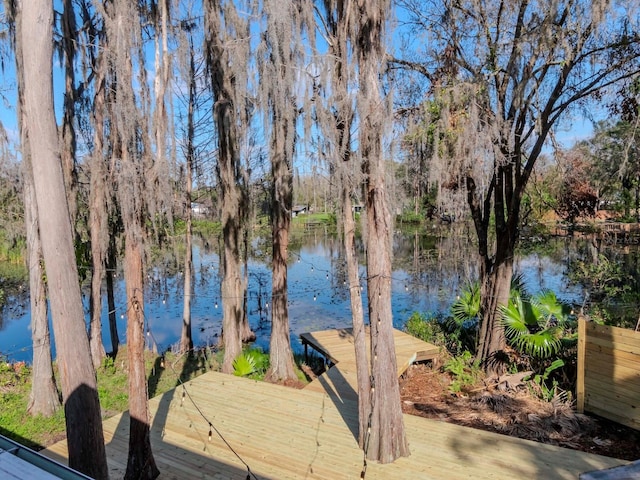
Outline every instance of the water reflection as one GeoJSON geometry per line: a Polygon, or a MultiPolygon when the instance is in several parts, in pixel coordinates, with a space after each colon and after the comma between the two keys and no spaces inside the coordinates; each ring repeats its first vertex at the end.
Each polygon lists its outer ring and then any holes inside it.
{"type": "MultiPolygon", "coordinates": [[[[401,328],[414,311],[435,313],[448,310],[456,295],[465,283],[477,277],[477,269],[471,232],[457,226],[442,236],[395,232],[393,244],[392,306],[395,326],[401,328]]],[[[346,271],[340,244],[334,237],[323,232],[315,232],[304,237],[290,252],[289,279],[289,306],[292,345],[297,352],[302,350],[298,334],[309,331],[349,326],[351,321],[346,271]]],[[[181,331],[183,291],[183,276],[176,256],[168,253],[156,259],[155,266],[148,271],[145,311],[150,343],[161,352],[178,342],[181,331]]],[[[219,274],[219,256],[205,243],[199,242],[194,252],[194,288],[192,304],[193,343],[200,346],[217,344],[222,321],[219,274]]],[[[565,276],[566,260],[573,250],[562,240],[554,240],[542,250],[525,254],[516,261],[516,268],[522,275],[531,294],[550,287],[562,298],[574,302],[581,302],[580,287],[570,285],[565,276]]],[[[256,241],[253,246],[258,255],[249,262],[249,285],[248,298],[249,320],[257,336],[256,344],[267,350],[269,344],[271,277],[264,243],[256,241]]],[[[0,351],[12,359],[31,361],[28,299],[13,298],[2,313],[4,327],[0,333],[0,351]]],[[[122,343],[126,342],[125,292],[122,275],[118,274],[114,282],[118,325],[122,343]]],[[[103,310],[103,337],[107,351],[111,350],[105,294],[103,310]]],[[[362,285],[365,285],[364,253],[361,246],[360,256],[362,285]]],[[[366,292],[363,287],[362,295],[366,310],[366,292]]]]}

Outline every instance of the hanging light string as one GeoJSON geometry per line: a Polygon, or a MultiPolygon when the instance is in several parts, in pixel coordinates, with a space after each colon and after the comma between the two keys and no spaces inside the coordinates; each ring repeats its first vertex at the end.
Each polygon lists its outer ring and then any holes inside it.
{"type": "MultiPolygon", "coordinates": [[[[285,295],[290,299],[313,297],[315,302],[320,296],[318,287],[311,287],[281,294],[273,294],[267,284],[265,290],[259,289],[246,290],[248,298],[267,298],[267,302],[271,303],[276,297],[285,295]]],[[[148,284],[146,288],[150,290],[151,299],[157,296],[168,296],[169,292],[167,276],[163,275],[164,281],[157,278],[159,267],[153,267],[154,273],[147,273],[148,284]]],[[[297,263],[302,263],[308,266],[311,272],[324,273],[328,281],[334,274],[334,270],[324,268],[303,258],[300,254],[294,253],[290,256],[297,258],[297,263]]],[[[194,299],[209,299],[217,306],[219,301],[230,300],[237,300],[243,297],[235,296],[236,297],[202,293],[182,293],[194,299]]],[[[411,289],[424,287],[425,282],[419,279],[413,280],[391,276],[386,276],[393,282],[404,284],[404,288],[407,292],[411,289]]],[[[199,270],[219,268],[219,263],[208,265],[201,264],[199,270]]],[[[258,277],[268,275],[269,270],[262,272],[249,272],[249,276],[258,277]]],[[[105,272],[113,274],[114,279],[118,277],[118,269],[105,269],[105,272]]],[[[365,284],[365,274],[360,273],[360,285],[365,284]]],[[[89,266],[80,266],[78,267],[90,271],[94,270],[89,266]]],[[[183,272],[179,271],[174,275],[182,278],[183,272]]],[[[347,286],[346,277],[343,281],[343,285],[347,286]]],[[[343,269],[346,264],[342,261],[343,269]]],[[[162,303],[167,303],[165,298],[162,303]]],[[[125,318],[123,313],[120,318],[125,318]]],[[[16,353],[22,350],[18,349],[16,353]]]]}
{"type": "MultiPolygon", "coordinates": [[[[272,301],[276,298],[286,295],[289,299],[313,297],[316,301],[320,296],[318,287],[311,287],[303,289],[298,289],[294,292],[290,292],[278,294],[269,293],[270,289],[267,283],[264,290],[253,288],[247,291],[248,298],[264,298],[266,297],[272,301]]],[[[296,263],[301,263],[307,265],[311,273],[324,274],[328,281],[335,274],[334,270],[321,267],[314,263],[306,260],[300,254],[291,254],[297,258],[296,263]]],[[[211,300],[217,305],[219,300],[224,301],[225,299],[236,300],[244,298],[240,296],[225,296],[203,293],[187,293],[193,299],[203,298],[211,300]]],[[[404,290],[408,292],[411,287],[424,287],[425,282],[420,280],[410,280],[393,276],[383,276],[396,283],[404,284],[404,290]]],[[[262,277],[270,272],[266,270],[263,272],[249,272],[249,276],[256,277],[262,277]]],[[[366,283],[366,274],[364,272],[359,275],[361,285],[366,283]]],[[[164,292],[156,292],[155,295],[168,295],[166,286],[164,292]]],[[[343,281],[343,286],[347,285],[346,277],[343,281]]],[[[160,280],[151,280],[155,283],[160,283],[160,280]]],[[[343,261],[342,267],[346,266],[343,261]]],[[[148,278],[152,278],[149,273],[148,278]]]]}
{"type": "MultiPolygon", "coordinates": [[[[170,368],[174,374],[180,387],[182,387],[180,406],[183,407],[185,398],[187,398],[208,426],[208,441],[211,443],[214,431],[226,446],[238,459],[247,469],[247,473],[246,480],[251,480],[252,477],[255,480],[259,480],[259,478],[252,472],[250,467],[246,461],[242,458],[220,431],[206,415],[200,406],[196,402],[187,389],[185,383],[182,379],[180,374],[176,371],[173,364],[169,363],[170,368]]],[[[147,336],[149,336],[157,346],[158,344],[150,328],[149,323],[145,315],[144,320],[145,318],[147,336]]],[[[161,357],[161,364],[164,364],[164,353],[161,357]]]]}
{"type": "MultiPolygon", "coordinates": [[[[265,300],[265,304],[258,307],[268,309],[271,302],[280,295],[284,296],[286,294],[272,294],[267,283],[265,290],[257,289],[247,290],[247,298],[252,299],[265,300]]],[[[294,292],[287,292],[287,298],[292,301],[298,299],[312,297],[316,302],[320,296],[319,289],[316,287],[302,289],[298,289],[294,292]]],[[[243,297],[233,297],[201,293],[197,294],[187,293],[193,299],[202,299],[209,300],[214,304],[214,308],[218,308],[219,302],[226,300],[237,300],[243,297]]],[[[384,276],[393,282],[404,284],[404,288],[407,293],[411,289],[424,287],[425,282],[418,280],[409,280],[392,276],[384,276]]],[[[312,272],[324,273],[327,277],[333,274],[333,271],[321,267],[307,260],[301,254],[291,254],[297,258],[297,263],[303,263],[309,267],[312,272]]],[[[33,350],[33,345],[26,345],[7,352],[0,352],[4,357],[9,357],[33,350]]],[[[357,288],[360,294],[366,286],[366,277],[362,273],[359,277],[361,286],[349,286],[348,289],[357,288]]],[[[269,272],[266,270],[263,272],[249,272],[249,276],[258,277],[266,276],[269,272]]],[[[152,291],[149,297],[154,298],[159,295],[168,295],[167,287],[165,285],[165,291],[156,293],[152,291]]],[[[108,272],[111,272],[114,278],[117,278],[117,270],[111,269],[104,269],[108,272]]],[[[153,283],[160,283],[160,280],[151,280],[151,273],[146,276],[153,283]]],[[[120,318],[124,319],[126,312],[121,313],[120,318]]],[[[200,270],[208,267],[205,265],[200,265],[200,270]]],[[[626,307],[633,308],[633,304],[629,303],[626,307]]],[[[215,265],[209,265],[210,269],[214,269],[215,265]]],[[[459,278],[458,285],[464,283],[459,278]]],[[[342,284],[347,285],[346,278],[342,284]]],[[[147,285],[146,289],[154,289],[147,285]]],[[[111,310],[109,314],[113,313],[117,310],[111,310]]],[[[91,270],[91,266],[86,268],[91,270]]],[[[469,282],[470,278],[465,280],[469,282]]]]}
{"type": "MultiPolygon", "coordinates": [[[[300,290],[293,294],[288,292],[287,298],[291,301],[312,297],[315,302],[321,296],[317,288],[308,288],[300,290]]],[[[243,297],[214,295],[206,294],[190,294],[192,299],[200,299],[211,300],[214,304],[214,308],[219,308],[219,302],[228,299],[238,299],[243,297]]],[[[273,299],[285,294],[268,295],[266,292],[261,294],[257,291],[252,290],[247,292],[248,299],[264,299],[265,303],[260,308],[267,310],[273,299]]],[[[29,344],[4,352],[0,352],[3,357],[9,358],[25,352],[33,351],[34,346],[29,344]]],[[[619,307],[635,308],[637,305],[630,303],[622,303],[619,307]]],[[[356,286],[347,287],[350,289],[358,289],[358,293],[362,293],[365,286],[356,286]]],[[[581,311],[589,307],[586,301],[581,307],[581,311]]],[[[410,283],[404,282],[405,291],[408,291],[410,283]]],[[[126,315],[126,310],[120,314],[120,318],[124,319],[126,315]]],[[[115,309],[107,313],[117,313],[118,309],[115,309]]],[[[385,277],[390,279],[395,280],[391,277],[385,277]]],[[[149,295],[153,298],[155,295],[149,295]]]]}

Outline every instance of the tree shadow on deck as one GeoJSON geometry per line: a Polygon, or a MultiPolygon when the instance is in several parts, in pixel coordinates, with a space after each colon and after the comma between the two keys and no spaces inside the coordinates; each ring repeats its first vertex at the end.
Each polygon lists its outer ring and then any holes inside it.
{"type": "Polygon", "coordinates": [[[603,468],[602,457],[555,446],[484,431],[475,431],[469,427],[460,427],[460,434],[449,436],[447,444],[455,458],[455,465],[463,465],[474,471],[481,469],[487,469],[494,472],[496,478],[505,478],[504,473],[506,469],[509,473],[509,478],[545,479],[576,479],[578,474],[603,468]]]}
{"type": "Polygon", "coordinates": [[[358,440],[358,431],[359,427],[358,418],[358,399],[357,394],[337,366],[333,366],[323,374],[316,379],[322,386],[326,394],[334,404],[339,413],[355,439],[358,440]]]}
{"type": "MultiPolygon", "coordinates": [[[[161,376],[167,370],[177,378],[175,388],[149,400],[151,420],[150,429],[150,438],[154,460],[160,472],[160,478],[205,478],[238,479],[250,478],[264,480],[269,480],[267,476],[253,474],[240,458],[232,458],[228,462],[213,457],[209,450],[209,444],[213,448],[226,440],[211,439],[211,424],[208,424],[198,406],[191,399],[183,383],[194,370],[207,368],[203,360],[198,363],[186,360],[180,372],[165,367],[160,363],[165,361],[159,357],[154,364],[155,373],[148,378],[150,395],[155,393],[161,376]],[[184,444],[191,448],[181,448],[184,444]]],[[[130,418],[128,412],[124,412],[120,417],[112,437],[106,445],[110,474],[110,478],[123,478],[126,471],[129,438],[130,418]]]]}

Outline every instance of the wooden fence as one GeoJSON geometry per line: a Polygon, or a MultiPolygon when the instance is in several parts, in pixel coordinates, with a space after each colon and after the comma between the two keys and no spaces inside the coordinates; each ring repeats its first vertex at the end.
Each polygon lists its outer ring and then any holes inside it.
{"type": "Polygon", "coordinates": [[[640,430],[640,332],[616,327],[598,325],[579,318],[577,394],[577,408],[579,412],[587,411],[630,427],[640,430]]]}

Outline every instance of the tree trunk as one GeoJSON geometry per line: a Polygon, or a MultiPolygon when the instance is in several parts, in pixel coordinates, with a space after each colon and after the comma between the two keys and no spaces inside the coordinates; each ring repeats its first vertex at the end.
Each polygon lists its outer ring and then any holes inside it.
{"type": "MultiPolygon", "coordinates": [[[[191,305],[193,289],[193,264],[192,241],[192,211],[191,207],[192,183],[192,159],[188,153],[187,158],[185,198],[186,227],[185,238],[184,282],[182,328],[181,332],[180,349],[181,352],[191,352],[193,349],[193,344],[191,320],[191,305]]],[[[191,103],[189,116],[192,120],[191,103]]]]}
{"type": "Polygon", "coordinates": [[[489,229],[491,209],[491,203],[486,199],[481,203],[477,195],[475,179],[467,176],[467,200],[471,211],[478,240],[478,250],[481,263],[480,274],[481,292],[480,321],[476,359],[481,362],[488,376],[498,376],[504,373],[508,360],[505,350],[506,341],[500,313],[500,305],[508,305],[513,268],[513,261],[515,246],[518,239],[520,190],[511,188],[512,182],[512,169],[508,168],[498,167],[492,181],[493,209],[495,236],[495,255],[489,255],[489,229]]]}
{"type": "Polygon", "coordinates": [[[191,305],[193,290],[192,279],[193,281],[192,240],[192,234],[191,209],[189,205],[187,215],[185,241],[184,285],[183,287],[184,291],[183,310],[180,349],[181,352],[191,352],[193,349],[193,343],[191,323],[191,305]]]}
{"type": "Polygon", "coordinates": [[[295,90],[298,77],[298,66],[294,64],[298,43],[291,39],[298,39],[303,28],[298,15],[305,6],[304,2],[293,2],[289,0],[269,0],[264,7],[267,13],[266,32],[264,38],[270,56],[263,66],[261,82],[268,83],[265,102],[271,121],[270,131],[271,195],[272,237],[272,308],[271,312],[272,328],[270,342],[270,367],[265,377],[272,381],[283,381],[296,378],[290,340],[287,275],[287,265],[290,229],[293,203],[293,174],[292,163],[295,152],[296,126],[298,115],[297,100],[295,90]]]}
{"type": "Polygon", "coordinates": [[[117,267],[116,258],[115,234],[113,231],[110,237],[106,264],[107,268],[106,279],[107,301],[109,326],[112,349],[111,355],[115,359],[119,349],[119,336],[117,326],[116,308],[114,290],[114,279],[116,276],[116,271],[117,267]]]}
{"type": "Polygon", "coordinates": [[[358,416],[359,420],[358,441],[360,447],[364,449],[366,433],[369,426],[369,414],[371,410],[371,388],[369,364],[367,357],[366,347],[364,315],[359,274],[359,265],[355,239],[355,232],[356,228],[352,208],[350,183],[343,175],[341,205],[344,234],[345,259],[347,267],[355,352],[358,396],[358,416]]]}
{"type": "Polygon", "coordinates": [[[223,235],[221,292],[223,309],[224,353],[223,372],[228,373],[233,372],[233,361],[242,352],[242,339],[240,331],[243,319],[244,295],[244,286],[240,258],[241,211],[244,207],[236,173],[239,168],[236,141],[233,107],[227,99],[221,98],[217,92],[218,98],[215,105],[214,114],[218,131],[219,151],[218,169],[220,186],[222,193],[222,223],[223,235]]]}
{"type": "Polygon", "coordinates": [[[60,397],[55,381],[53,369],[47,303],[45,277],[43,266],[42,248],[38,223],[37,201],[35,195],[31,161],[31,155],[26,125],[24,98],[24,78],[22,68],[18,65],[23,56],[22,43],[22,29],[21,13],[18,8],[14,22],[16,35],[12,38],[15,51],[15,57],[18,63],[17,73],[18,91],[18,122],[21,139],[21,150],[23,161],[24,204],[25,212],[25,227],[27,246],[27,261],[29,276],[31,325],[33,350],[32,385],[27,411],[31,415],[41,414],[46,417],[51,416],[61,406],[60,397]]]}
{"type": "MultiPolygon", "coordinates": [[[[237,76],[233,68],[234,62],[228,59],[232,54],[222,47],[232,41],[238,43],[243,41],[238,32],[230,34],[227,30],[235,28],[242,32],[244,27],[238,18],[232,20],[228,14],[224,18],[225,22],[236,22],[232,25],[223,25],[223,8],[219,1],[211,0],[208,6],[207,24],[210,35],[207,40],[208,60],[211,70],[212,89],[215,101],[213,114],[218,135],[218,166],[217,171],[219,186],[221,191],[222,211],[223,248],[221,252],[222,275],[221,288],[223,311],[223,327],[224,357],[222,372],[233,373],[233,361],[242,351],[242,338],[246,315],[244,311],[246,287],[241,268],[242,261],[240,252],[242,229],[242,224],[247,218],[247,196],[243,181],[238,141],[240,136],[235,100],[237,93],[234,89],[247,87],[236,80],[237,76]]],[[[226,8],[233,8],[229,4],[226,8]]]]}
{"type": "Polygon", "coordinates": [[[24,199],[30,295],[32,340],[33,346],[32,385],[27,411],[31,416],[40,414],[50,418],[61,405],[53,371],[46,292],[42,262],[42,250],[38,226],[36,201],[33,186],[32,176],[27,144],[28,139],[22,138],[22,151],[26,168],[24,174],[24,199]]]}
{"type": "Polygon", "coordinates": [[[272,264],[272,308],[271,312],[272,326],[270,342],[270,367],[265,377],[272,381],[281,381],[296,378],[291,347],[288,308],[287,262],[292,205],[292,192],[293,188],[291,171],[284,147],[288,134],[292,134],[282,124],[278,125],[274,122],[272,137],[272,177],[274,183],[272,193],[272,241],[273,245],[272,264]]]}
{"type": "Polygon", "coordinates": [[[336,177],[340,196],[337,202],[340,209],[340,220],[351,307],[356,363],[359,426],[358,441],[361,448],[365,448],[366,436],[369,425],[369,414],[371,410],[371,389],[369,363],[366,350],[366,334],[360,282],[358,254],[356,246],[356,227],[353,210],[352,199],[358,169],[355,157],[352,153],[352,138],[351,131],[355,112],[348,83],[350,77],[354,75],[355,66],[350,62],[349,35],[357,20],[350,9],[350,2],[343,0],[324,1],[324,17],[321,22],[327,27],[331,77],[329,77],[330,84],[326,89],[332,93],[327,102],[328,120],[320,125],[327,143],[334,148],[328,152],[330,173],[336,177]]]}
{"type": "MultiPolygon", "coordinates": [[[[91,243],[92,270],[90,303],[91,313],[89,331],[90,345],[93,364],[96,369],[100,367],[106,355],[102,335],[102,282],[105,275],[105,263],[109,242],[108,200],[107,187],[107,174],[103,150],[104,146],[105,78],[105,68],[104,53],[99,53],[97,61],[93,112],[94,134],[94,142],[91,160],[89,203],[89,227],[91,243]]],[[[117,352],[117,344],[114,348],[114,359],[117,352]]],[[[106,272],[107,277],[112,273],[106,272]]]]}
{"type": "MultiPolygon", "coordinates": [[[[243,282],[245,286],[242,311],[242,317],[240,330],[240,334],[243,344],[253,342],[256,340],[256,334],[251,328],[249,323],[248,306],[248,296],[247,287],[249,283],[249,227],[249,215],[247,214],[244,225],[242,226],[243,234],[243,282]]],[[[248,207],[251,201],[247,198],[248,207]]],[[[245,183],[248,184],[248,177],[245,183]]]]}
{"type": "MultiPolygon", "coordinates": [[[[155,225],[160,215],[160,196],[164,179],[159,178],[158,166],[152,161],[159,152],[152,152],[150,134],[154,130],[143,113],[148,111],[151,96],[147,87],[144,63],[140,57],[142,53],[142,40],[138,29],[140,18],[139,3],[126,0],[116,0],[104,3],[105,43],[109,46],[104,51],[112,68],[106,90],[109,94],[107,105],[110,125],[110,150],[116,183],[117,198],[124,231],[124,262],[123,267],[126,293],[128,378],[129,386],[129,449],[125,479],[152,479],[160,475],[153,456],[150,439],[150,422],[144,352],[145,343],[144,326],[144,254],[149,225],[155,225]],[[134,59],[140,76],[134,78],[134,59]]],[[[162,144],[155,148],[163,149],[162,144]]]]}
{"type": "Polygon", "coordinates": [[[365,178],[365,198],[367,225],[367,259],[368,299],[371,345],[371,391],[370,435],[365,444],[365,454],[367,458],[388,464],[399,457],[410,454],[405,432],[401,407],[393,333],[393,322],[391,304],[391,241],[392,227],[384,176],[385,172],[382,151],[382,139],[384,119],[383,101],[380,91],[379,77],[384,56],[382,40],[384,23],[389,9],[388,1],[369,2],[358,0],[359,20],[357,39],[357,55],[359,70],[359,88],[358,107],[361,121],[359,138],[365,178]]]}
{"type": "MultiPolygon", "coordinates": [[[[105,272],[105,238],[107,234],[106,206],[104,204],[104,178],[102,178],[102,158],[95,157],[92,163],[91,176],[90,209],[89,208],[92,266],[90,306],[91,312],[89,331],[90,346],[93,365],[96,369],[100,367],[106,355],[103,343],[101,314],[102,310],[102,283],[105,272]]],[[[96,151],[94,155],[101,155],[101,149],[96,151]]]]}
{"type": "Polygon", "coordinates": [[[371,346],[370,358],[371,364],[371,381],[372,397],[371,402],[370,437],[365,445],[367,458],[385,463],[393,462],[396,458],[410,454],[404,429],[397,373],[391,304],[391,250],[390,239],[391,220],[386,203],[384,187],[381,155],[378,151],[378,161],[375,154],[369,157],[369,174],[366,188],[367,232],[367,262],[368,294],[371,346]]]}
{"type": "Polygon", "coordinates": [[[636,222],[640,222],[640,178],[636,177],[634,184],[635,200],[635,214],[636,222]]]}
{"type": "Polygon", "coordinates": [[[485,371],[490,376],[498,376],[504,373],[508,360],[505,352],[506,342],[504,328],[500,320],[500,305],[508,305],[513,268],[511,256],[498,264],[496,263],[488,273],[485,268],[481,269],[480,277],[481,287],[481,301],[478,346],[476,357],[481,361],[485,371]]]}
{"type": "Polygon", "coordinates": [[[143,264],[143,256],[141,240],[130,228],[126,233],[124,269],[127,299],[127,348],[129,371],[129,412],[130,418],[129,441],[129,451],[125,479],[155,479],[160,473],[156,466],[150,443],[150,416],[148,406],[148,392],[144,358],[145,337],[144,333],[143,264]]]}
{"type": "Polygon", "coordinates": [[[65,89],[61,135],[62,148],[61,155],[64,177],[72,227],[75,231],[76,220],[78,213],[77,197],[78,185],[76,163],[76,145],[75,120],[77,92],[75,86],[75,54],[78,41],[76,34],[75,13],[73,7],[72,0],[63,0],[63,13],[61,17],[62,35],[61,42],[64,55],[65,83],[65,89]]]}
{"type": "Polygon", "coordinates": [[[102,423],[95,373],[91,361],[73,242],[73,234],[66,197],[53,105],[52,87],[53,5],[51,0],[31,0],[23,4],[22,44],[30,47],[23,50],[24,92],[26,119],[25,125],[30,141],[34,185],[39,213],[38,217],[40,229],[47,234],[42,237],[42,246],[50,296],[50,301],[64,403],[70,466],[94,478],[103,479],[108,478],[102,423]]]}
{"type": "Polygon", "coordinates": [[[195,60],[193,44],[190,41],[188,78],[189,86],[188,109],[187,116],[186,179],[184,203],[184,207],[186,218],[185,245],[183,309],[183,316],[180,345],[180,352],[190,352],[193,348],[191,317],[191,307],[193,288],[193,263],[192,240],[192,210],[191,206],[192,200],[193,166],[195,151],[195,124],[194,117],[196,98],[195,60]]]}

